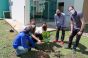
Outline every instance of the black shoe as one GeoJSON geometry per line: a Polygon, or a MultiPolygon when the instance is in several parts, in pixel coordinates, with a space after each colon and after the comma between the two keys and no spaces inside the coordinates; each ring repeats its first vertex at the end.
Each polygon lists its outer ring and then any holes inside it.
{"type": "Polygon", "coordinates": [[[16,55],[17,57],[21,57],[21,55],[16,55]]]}
{"type": "Polygon", "coordinates": [[[15,31],[12,29],[8,31],[13,32],[15,31]]]}

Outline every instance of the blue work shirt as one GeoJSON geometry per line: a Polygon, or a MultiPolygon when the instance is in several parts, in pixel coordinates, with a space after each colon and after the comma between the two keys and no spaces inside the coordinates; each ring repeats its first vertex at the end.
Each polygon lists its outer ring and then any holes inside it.
{"type": "Polygon", "coordinates": [[[29,35],[24,33],[25,32],[20,32],[15,38],[13,42],[13,46],[15,49],[19,46],[23,46],[25,48],[31,48],[29,44],[31,44],[32,47],[35,47],[35,44],[32,39],[30,35],[29,37],[29,35]]]}

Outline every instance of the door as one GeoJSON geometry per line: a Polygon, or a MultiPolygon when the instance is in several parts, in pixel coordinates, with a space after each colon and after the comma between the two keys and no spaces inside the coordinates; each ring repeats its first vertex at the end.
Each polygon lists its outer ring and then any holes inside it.
{"type": "Polygon", "coordinates": [[[53,17],[55,13],[56,9],[56,0],[31,0],[31,1],[30,5],[31,3],[30,8],[30,13],[31,19],[36,19],[37,22],[44,22],[45,21],[46,22],[54,20],[53,17]],[[54,1],[54,2],[53,3],[53,1],[54,1]]]}
{"type": "Polygon", "coordinates": [[[59,4],[58,2],[58,10],[59,8],[61,12],[64,12],[64,2],[60,2],[59,4]]]}

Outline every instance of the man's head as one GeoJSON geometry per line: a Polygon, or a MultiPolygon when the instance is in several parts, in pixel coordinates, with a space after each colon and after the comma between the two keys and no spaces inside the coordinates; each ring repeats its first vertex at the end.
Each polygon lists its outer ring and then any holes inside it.
{"type": "Polygon", "coordinates": [[[73,15],[73,13],[74,15],[76,11],[75,10],[73,6],[69,6],[68,11],[71,12],[69,13],[73,15]]]}
{"type": "Polygon", "coordinates": [[[42,26],[43,31],[47,31],[47,24],[45,23],[43,23],[42,26]]]}
{"type": "Polygon", "coordinates": [[[61,12],[58,8],[56,11],[56,13],[59,17],[61,13],[61,12]]]}
{"type": "Polygon", "coordinates": [[[32,26],[29,26],[24,29],[24,33],[29,34],[29,32],[33,31],[32,30],[32,26]]]}
{"type": "Polygon", "coordinates": [[[35,19],[32,19],[30,22],[31,25],[35,25],[36,23],[35,19]]]}
{"type": "Polygon", "coordinates": [[[32,28],[30,29],[32,29],[32,33],[34,33],[36,28],[36,23],[35,19],[32,19],[30,22],[30,24],[32,28]]]}
{"type": "Polygon", "coordinates": [[[32,26],[31,24],[25,28],[24,31],[26,34],[30,34],[28,33],[30,32],[34,33],[36,28],[36,26],[32,26]]]}

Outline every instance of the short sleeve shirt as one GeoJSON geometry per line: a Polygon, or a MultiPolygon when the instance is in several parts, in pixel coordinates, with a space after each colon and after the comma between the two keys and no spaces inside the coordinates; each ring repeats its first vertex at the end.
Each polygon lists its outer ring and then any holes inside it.
{"type": "Polygon", "coordinates": [[[74,23],[74,28],[76,29],[80,29],[82,24],[81,22],[82,16],[83,18],[83,13],[77,13],[77,15],[71,15],[71,19],[74,23]]]}

